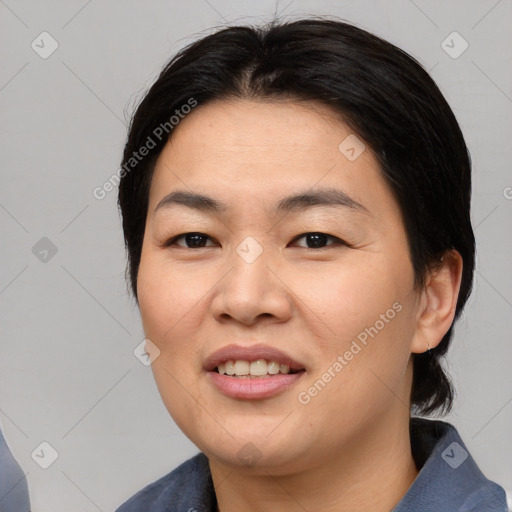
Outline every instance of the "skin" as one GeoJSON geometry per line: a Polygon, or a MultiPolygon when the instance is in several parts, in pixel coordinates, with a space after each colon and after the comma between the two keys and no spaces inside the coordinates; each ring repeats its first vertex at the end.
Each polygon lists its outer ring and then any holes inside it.
{"type": "Polygon", "coordinates": [[[157,162],[151,188],[137,287],[144,332],[161,352],[151,365],[159,391],[174,421],[199,449],[208,456],[220,511],[388,511],[402,499],[418,473],[411,454],[409,432],[412,355],[436,347],[453,321],[462,268],[461,257],[454,251],[446,253],[441,266],[429,275],[425,289],[416,289],[401,213],[369,147],[354,161],[349,161],[337,147],[353,131],[328,108],[315,102],[224,100],[197,107],[175,128],[157,162]],[[230,343],[250,345],[259,342],[274,345],[305,365],[307,371],[296,385],[272,398],[261,400],[235,400],[224,395],[211,384],[202,364],[212,352],[230,343]],[[282,197],[321,186],[330,186],[343,191],[368,209],[367,214],[347,208],[317,207],[274,217],[269,211],[282,197]],[[299,402],[297,397],[319,379],[366,327],[373,326],[397,301],[402,308],[307,405],[299,402]],[[227,212],[208,214],[179,205],[153,211],[161,199],[177,189],[208,195],[229,205],[227,212]],[[235,250],[247,236],[252,236],[264,250],[254,262],[248,264],[235,250]],[[203,247],[192,248],[183,237],[167,248],[165,242],[178,234],[204,232],[203,247]],[[236,454],[249,441],[255,446],[260,457],[253,466],[245,466],[236,454]],[[330,234],[319,250],[307,237],[295,238],[309,232],[330,234]]]}

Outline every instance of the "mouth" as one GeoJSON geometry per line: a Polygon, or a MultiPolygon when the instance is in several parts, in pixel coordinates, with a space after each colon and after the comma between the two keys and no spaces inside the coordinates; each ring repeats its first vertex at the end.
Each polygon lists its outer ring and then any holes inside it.
{"type": "Polygon", "coordinates": [[[207,371],[214,371],[218,373],[233,376],[258,376],[296,373],[306,370],[305,365],[297,361],[284,352],[274,347],[262,344],[247,346],[232,344],[220,349],[211,354],[204,362],[204,369],[207,371]]]}
{"type": "Polygon", "coordinates": [[[212,370],[218,374],[230,376],[237,378],[262,378],[271,377],[279,374],[283,375],[300,373],[306,370],[302,368],[297,368],[293,369],[287,364],[274,360],[258,359],[254,361],[244,360],[228,360],[221,363],[212,370]]]}
{"type": "Polygon", "coordinates": [[[306,371],[305,365],[297,361],[287,354],[273,347],[265,345],[254,345],[250,347],[245,347],[238,345],[229,345],[211,354],[204,364],[204,368],[208,373],[214,386],[225,395],[237,399],[251,400],[269,398],[290,388],[306,371]]]}

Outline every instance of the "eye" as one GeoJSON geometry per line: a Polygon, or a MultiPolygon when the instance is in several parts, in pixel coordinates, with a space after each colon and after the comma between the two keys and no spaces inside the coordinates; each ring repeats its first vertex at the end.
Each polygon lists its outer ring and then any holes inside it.
{"type": "Polygon", "coordinates": [[[305,233],[297,237],[292,241],[294,242],[303,238],[306,238],[306,243],[311,243],[312,247],[306,246],[300,246],[309,249],[324,249],[334,245],[348,245],[347,243],[335,236],[319,232],[312,232],[310,233],[305,233]],[[335,240],[335,243],[324,247],[325,242],[329,239],[335,240]]]}
{"type": "MultiPolygon", "coordinates": [[[[315,249],[319,250],[328,248],[337,245],[342,245],[349,246],[347,243],[335,236],[319,232],[313,232],[309,233],[305,233],[296,237],[292,241],[292,243],[303,238],[306,238],[306,246],[300,246],[307,249],[315,249]],[[328,239],[334,240],[334,243],[326,246],[325,245],[328,239]],[[312,247],[308,246],[311,243],[312,247]]],[[[171,238],[162,245],[162,247],[178,246],[193,249],[209,247],[204,244],[208,240],[214,240],[204,233],[196,232],[190,232],[188,233],[184,233],[171,238]],[[184,238],[186,245],[178,244],[176,242],[184,238]]]]}
{"type": "Polygon", "coordinates": [[[204,241],[211,238],[203,233],[195,232],[188,233],[184,233],[176,236],[170,239],[163,244],[163,247],[167,247],[175,245],[182,247],[189,248],[201,248],[205,247],[204,241]],[[176,241],[183,238],[188,245],[184,246],[180,244],[176,244],[176,241]]]}

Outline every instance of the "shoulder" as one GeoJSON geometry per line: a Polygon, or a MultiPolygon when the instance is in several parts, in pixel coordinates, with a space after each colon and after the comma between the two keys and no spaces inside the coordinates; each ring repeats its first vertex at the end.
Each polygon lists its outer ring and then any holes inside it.
{"type": "Polygon", "coordinates": [[[420,418],[411,418],[411,448],[419,473],[409,490],[393,512],[405,512],[411,510],[435,510],[439,512],[507,512],[506,495],[502,487],[486,478],[477,465],[454,426],[443,421],[420,418]]]}
{"type": "Polygon", "coordinates": [[[22,512],[31,510],[26,477],[22,469],[13,456],[0,428],[0,508],[2,512],[22,512]]]}
{"type": "Polygon", "coordinates": [[[166,475],[145,487],[120,506],[115,512],[187,512],[191,510],[198,512],[210,512],[215,496],[207,457],[203,453],[199,453],[186,461],[166,475]]]}

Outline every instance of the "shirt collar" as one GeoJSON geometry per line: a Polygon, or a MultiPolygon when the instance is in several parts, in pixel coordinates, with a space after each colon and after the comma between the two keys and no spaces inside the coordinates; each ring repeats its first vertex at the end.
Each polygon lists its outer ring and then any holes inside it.
{"type": "MultiPolygon", "coordinates": [[[[411,449],[419,474],[405,495],[391,512],[409,512],[414,511],[435,512],[468,512],[473,511],[484,512],[507,512],[505,491],[498,485],[486,479],[476,464],[456,429],[450,424],[442,421],[413,417],[410,422],[411,449]]],[[[198,454],[202,456],[200,464],[206,475],[203,490],[197,497],[196,508],[198,512],[215,512],[217,504],[207,458],[202,454],[198,454]]]]}
{"type": "MultiPolygon", "coordinates": [[[[392,512],[507,512],[506,495],[502,487],[486,479],[472,458],[457,431],[453,426],[446,422],[413,417],[410,421],[411,449],[419,473],[407,492],[397,505],[393,508],[392,512]]],[[[120,508],[117,512],[131,512],[142,510],[154,512],[216,512],[217,502],[208,460],[204,453],[199,453],[168,474],[141,491],[120,508]]]]}
{"type": "Polygon", "coordinates": [[[391,512],[409,512],[413,511],[438,512],[468,512],[472,511],[485,512],[507,512],[506,497],[504,490],[497,484],[486,479],[476,464],[457,431],[451,424],[442,421],[419,418],[410,418],[411,448],[419,473],[406,494],[391,512]]]}

